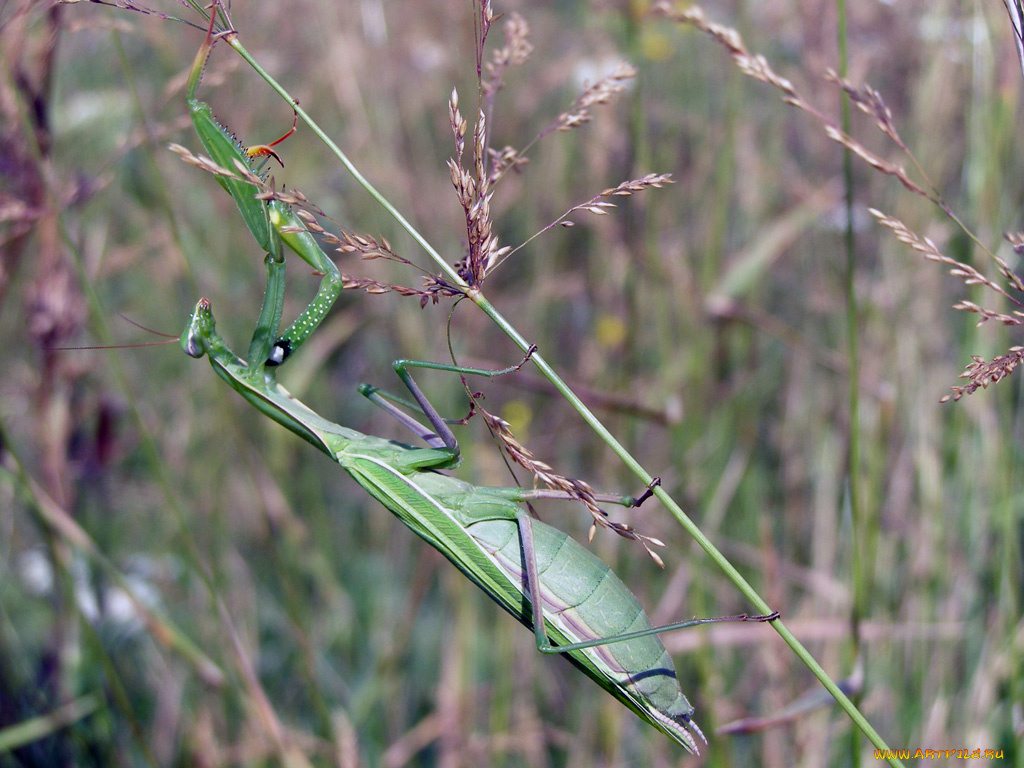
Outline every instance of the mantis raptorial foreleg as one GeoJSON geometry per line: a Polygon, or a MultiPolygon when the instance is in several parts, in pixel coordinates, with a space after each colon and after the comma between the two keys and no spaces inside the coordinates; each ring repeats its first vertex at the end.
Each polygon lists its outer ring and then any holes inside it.
{"type": "MultiPolygon", "coordinates": [[[[267,254],[268,263],[283,263],[282,243],[304,260],[322,278],[315,298],[291,325],[277,336],[281,305],[276,300],[264,303],[264,308],[273,307],[279,311],[276,318],[262,315],[247,356],[249,366],[277,365],[303,344],[339,297],[343,284],[339,270],[308,229],[289,206],[275,199],[266,201],[258,197],[263,190],[238,176],[217,174],[218,182],[231,196],[253,238],[267,254]],[[266,332],[273,327],[273,339],[266,332]]],[[[262,166],[254,166],[254,159],[272,157],[281,162],[273,147],[296,131],[297,118],[286,134],[269,144],[246,147],[216,120],[210,106],[196,97],[206,63],[218,39],[234,32],[230,28],[218,34],[214,34],[218,2],[211,9],[207,35],[194,60],[188,80],[186,98],[196,133],[214,163],[233,174],[244,168],[252,174],[258,174],[262,166]]],[[[268,291],[278,283],[268,280],[268,291]]]]}

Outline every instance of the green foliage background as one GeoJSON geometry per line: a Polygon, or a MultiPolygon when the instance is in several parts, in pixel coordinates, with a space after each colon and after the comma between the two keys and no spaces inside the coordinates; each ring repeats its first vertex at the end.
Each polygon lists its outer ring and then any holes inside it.
{"type": "MultiPolygon", "coordinates": [[[[198,296],[210,297],[224,336],[243,349],[262,294],[262,260],[223,190],[165,149],[170,140],[200,151],[184,109],[184,78],[203,35],[187,26],[84,2],[0,6],[0,108],[3,114],[0,237],[0,729],[34,721],[44,735],[0,756],[6,766],[518,765],[663,766],[695,763],[562,662],[537,655],[531,637],[305,443],[262,418],[177,347],[56,353],[52,348],[150,340],[116,315],[177,334],[198,296]],[[124,601],[124,585],[165,618],[147,627],[124,601]],[[167,646],[184,637],[224,675],[167,646]]],[[[920,259],[870,220],[867,205],[897,216],[952,257],[989,268],[940,211],[864,165],[855,166],[862,519],[859,550],[851,535],[841,151],[812,120],[736,70],[725,53],[705,37],[646,16],[644,2],[521,2],[495,6],[526,17],[535,51],[527,65],[509,72],[491,127],[494,146],[525,144],[620,58],[640,69],[633,88],[576,131],[541,140],[526,169],[501,183],[492,205],[502,243],[519,244],[566,209],[623,180],[670,171],[678,184],[623,200],[611,216],[580,214],[523,249],[488,283],[488,296],[546,356],[754,584],[836,679],[849,677],[865,714],[894,748],[1003,749],[1006,763],[1024,766],[1024,650],[1019,375],[955,404],[938,404],[973,353],[989,358],[1020,342],[1015,333],[952,311],[955,300],[993,301],[920,259]],[[851,624],[854,562],[869,584],[866,616],[851,624]]],[[[299,0],[287,3],[236,3],[231,16],[248,49],[301,101],[365,173],[441,251],[460,258],[466,234],[444,162],[453,152],[445,102],[454,86],[470,118],[476,94],[472,10],[466,0],[299,0]]],[[[854,4],[850,11],[850,77],[881,92],[903,137],[952,208],[995,250],[1004,231],[1021,229],[1020,76],[1002,7],[938,1],[854,4]]],[[[874,765],[868,743],[828,706],[750,735],[715,735],[715,728],[741,717],[770,717],[818,686],[767,627],[734,626],[665,636],[709,740],[706,765],[874,765]]],[[[337,422],[405,440],[400,428],[354,393],[358,381],[396,387],[389,363],[397,357],[446,360],[445,307],[352,292],[281,377],[294,393],[337,422]]],[[[668,543],[662,572],[639,549],[600,534],[592,545],[640,596],[656,623],[750,609],[656,504],[616,515],[668,543]]],[[[708,2],[706,7],[827,114],[838,115],[838,94],[821,76],[836,60],[836,9],[830,1],[708,2]]],[[[527,373],[479,386],[539,458],[604,490],[641,490],[567,406],[527,373]]],[[[301,190],[348,230],[388,238],[397,251],[426,266],[425,257],[303,130],[284,144],[278,182],[301,190]]],[[[272,140],[289,125],[288,108],[223,45],[210,61],[201,95],[246,144],[272,140]]],[[[478,312],[460,306],[451,329],[460,362],[502,367],[520,355],[478,312]]],[[[465,477],[483,485],[510,482],[486,431],[475,423],[461,431],[465,477]]],[[[458,382],[437,373],[422,381],[447,414],[463,409],[458,382]]],[[[545,505],[543,518],[586,538],[587,514],[574,506],[545,505]]],[[[910,166],[862,115],[852,131],[870,149],[910,166]]],[[[415,284],[411,270],[342,261],[342,271],[415,284]]],[[[315,290],[315,279],[293,267],[290,299],[296,314],[315,290]]]]}

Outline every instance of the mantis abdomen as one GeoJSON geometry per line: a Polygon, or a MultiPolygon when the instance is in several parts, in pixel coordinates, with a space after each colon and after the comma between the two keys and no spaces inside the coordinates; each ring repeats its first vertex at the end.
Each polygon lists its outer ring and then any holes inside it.
{"type": "Polygon", "coordinates": [[[605,563],[562,531],[527,517],[518,500],[523,489],[474,486],[450,475],[399,468],[400,463],[418,465],[417,454],[427,460],[438,451],[395,446],[393,458],[383,456],[384,440],[368,436],[354,442],[347,441],[333,456],[362,487],[447,558],[509,613],[535,632],[533,595],[539,592],[548,647],[537,641],[540,651],[592,641],[604,644],[563,652],[573,664],[644,719],[667,732],[693,752],[697,745],[688,729],[704,738],[691,719],[694,709],[682,693],[671,657],[655,634],[607,643],[607,638],[652,630],[652,624],[637,599],[605,563]],[[531,556],[536,558],[536,589],[529,578],[527,562],[531,556]],[[533,546],[524,545],[524,529],[530,532],[533,546]],[[435,514],[425,514],[423,506],[428,499],[435,514]],[[373,452],[363,450],[364,439],[373,452]]]}
{"type": "MultiPolygon", "coordinates": [[[[632,593],[606,564],[564,532],[534,520],[532,526],[539,578],[539,592],[549,635],[561,635],[570,643],[617,636],[651,629],[652,625],[645,611],[632,593]]],[[[631,708],[642,710],[639,714],[656,718],[686,740],[692,737],[683,728],[695,728],[690,718],[694,710],[680,689],[673,661],[658,636],[651,635],[586,649],[566,655],[601,685],[611,679],[633,699],[631,708]],[[600,676],[591,675],[577,654],[582,654],[600,670],[600,676]]],[[[516,521],[488,520],[469,525],[467,531],[494,559],[497,565],[520,590],[528,592],[522,544],[516,521]]],[[[524,606],[514,614],[524,625],[533,628],[532,614],[524,599],[524,606]]]]}

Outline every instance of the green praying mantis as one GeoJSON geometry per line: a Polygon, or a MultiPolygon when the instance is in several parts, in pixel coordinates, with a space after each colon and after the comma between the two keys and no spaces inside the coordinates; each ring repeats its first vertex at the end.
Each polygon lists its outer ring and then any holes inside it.
{"type": "MultiPolygon", "coordinates": [[[[235,202],[252,236],[266,253],[267,290],[245,360],[235,355],[217,333],[209,301],[199,300],[179,343],[194,358],[208,357],[215,372],[256,409],[330,456],[368,493],[440,553],[500,606],[534,632],[539,652],[562,655],[642,719],[691,752],[698,753],[697,738],[707,741],[692,718],[694,710],[680,688],[673,662],[656,633],[716,621],[766,621],[776,616],[740,616],[684,621],[655,629],[637,599],[606,564],[563,532],[532,518],[522,505],[536,498],[579,498],[566,491],[476,486],[443,472],[459,466],[459,449],[455,436],[409,375],[408,368],[416,366],[491,377],[514,369],[492,371],[431,363],[396,361],[395,370],[411,392],[430,425],[430,429],[384,400],[376,388],[363,385],[359,390],[408,425],[429,447],[416,447],[356,432],[326,419],[292,396],[276,380],[276,371],[316,330],[344,286],[339,271],[301,220],[284,202],[267,198],[246,178],[220,173],[216,177],[235,202]],[[323,276],[312,302],[285,331],[280,332],[285,280],[285,245],[323,276]]],[[[214,163],[224,169],[257,172],[256,159],[275,155],[274,144],[245,148],[216,121],[209,106],[196,98],[204,66],[217,39],[232,30],[214,34],[217,7],[214,3],[205,40],[197,54],[188,80],[187,99],[195,130],[214,163]]],[[[636,505],[650,494],[649,488],[640,498],[599,496],[601,502],[636,505]]]]}

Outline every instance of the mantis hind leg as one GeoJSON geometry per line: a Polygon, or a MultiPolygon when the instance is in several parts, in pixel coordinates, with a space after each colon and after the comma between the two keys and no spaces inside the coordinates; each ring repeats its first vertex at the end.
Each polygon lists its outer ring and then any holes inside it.
{"type": "Polygon", "coordinates": [[[714,623],[747,622],[771,622],[781,617],[778,612],[766,615],[751,616],[746,614],[709,618],[694,619],[672,623],[639,631],[597,638],[566,645],[556,646],[551,644],[546,632],[542,604],[539,594],[540,579],[533,533],[533,520],[524,510],[519,510],[516,517],[525,566],[526,592],[531,602],[533,614],[533,627],[538,650],[546,654],[563,654],[568,652],[633,640],[669,631],[714,623]]]}

